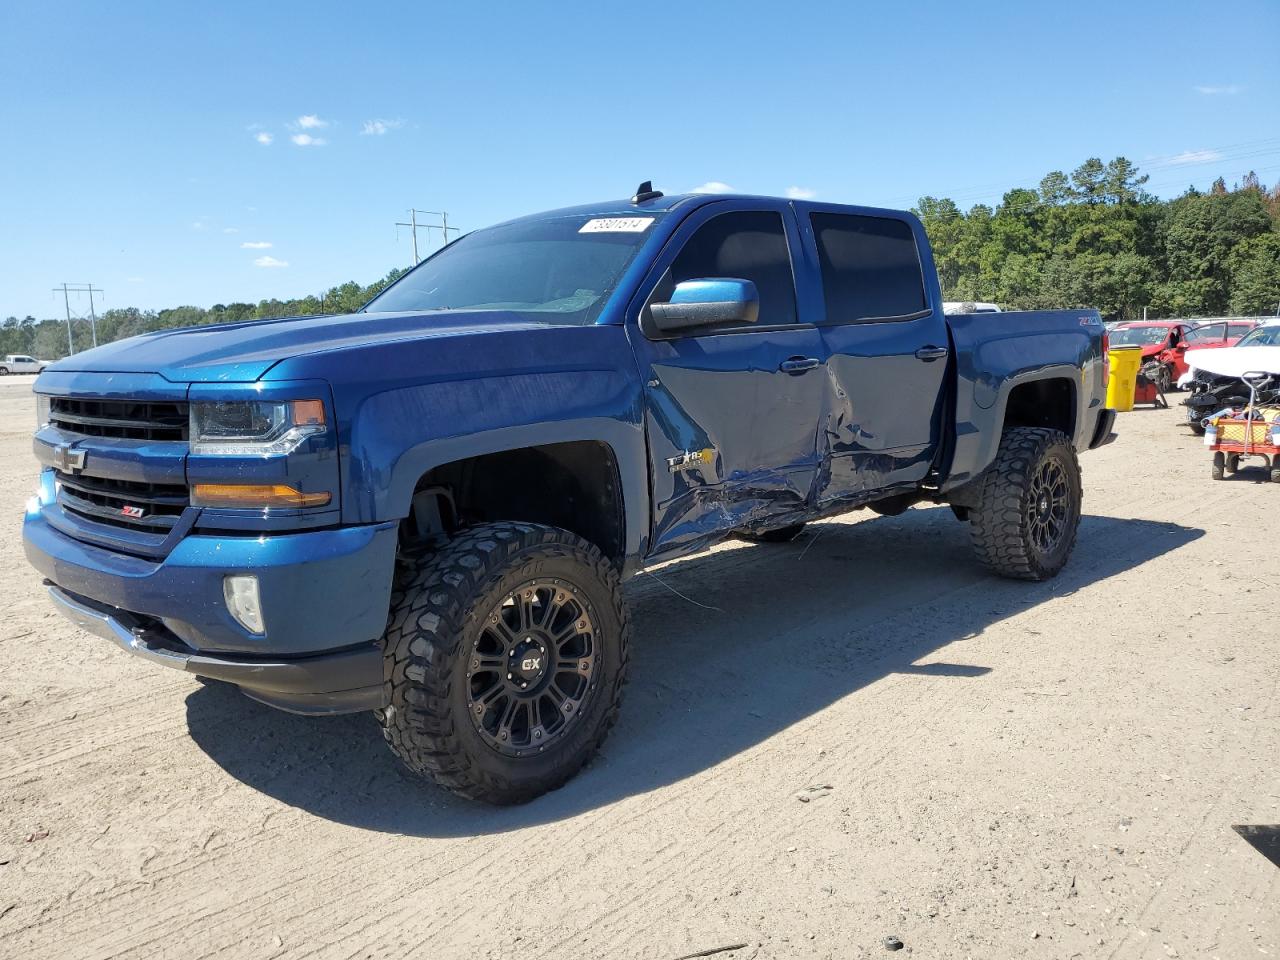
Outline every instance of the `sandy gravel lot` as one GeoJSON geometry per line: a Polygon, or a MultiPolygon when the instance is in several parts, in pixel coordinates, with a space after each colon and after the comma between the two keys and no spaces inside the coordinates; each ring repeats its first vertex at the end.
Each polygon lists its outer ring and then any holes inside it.
{"type": "Polygon", "coordinates": [[[1049,585],[1014,584],[985,576],[970,558],[965,529],[944,509],[916,509],[892,520],[858,512],[785,546],[730,544],[631,581],[637,633],[626,706],[601,759],[566,788],[519,809],[471,805],[401,774],[368,715],[310,721],[275,712],[224,688],[141,662],[61,621],[21,556],[20,515],[33,486],[31,377],[0,380],[0,507],[5,615],[0,627],[0,957],[24,958],[182,957],[650,958],[664,960],[733,943],[748,945],[721,958],[881,957],[890,935],[919,957],[1256,957],[1280,955],[1280,871],[1235,835],[1232,824],[1280,824],[1280,562],[1280,490],[1254,469],[1224,483],[1210,482],[1208,454],[1177,423],[1180,411],[1123,414],[1120,442],[1084,457],[1087,515],[1072,565],[1049,585]]]}

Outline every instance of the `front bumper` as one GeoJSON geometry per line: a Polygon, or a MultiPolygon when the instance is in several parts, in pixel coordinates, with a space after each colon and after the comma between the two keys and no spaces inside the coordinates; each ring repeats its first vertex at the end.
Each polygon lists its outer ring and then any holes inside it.
{"type": "Polygon", "coordinates": [[[382,669],[378,642],[385,628],[395,559],[397,523],[391,523],[266,536],[186,536],[162,559],[143,558],[113,551],[74,539],[48,522],[44,510],[56,508],[36,502],[29,507],[24,526],[24,547],[28,560],[45,578],[56,606],[78,625],[143,657],[202,676],[234,682],[252,697],[302,713],[365,709],[380,705],[382,669]],[[223,595],[223,578],[230,573],[257,576],[266,628],[262,635],[249,632],[229,615],[223,595]]]}
{"type": "Polygon", "coordinates": [[[383,706],[383,657],[376,642],[324,655],[290,660],[266,659],[238,659],[205,655],[184,648],[170,632],[137,616],[70,593],[53,584],[47,584],[50,598],[61,613],[86,632],[114,642],[125,650],[152,662],[203,677],[235,683],[247,696],[286,711],[311,715],[346,713],[372,710],[383,706]]]}

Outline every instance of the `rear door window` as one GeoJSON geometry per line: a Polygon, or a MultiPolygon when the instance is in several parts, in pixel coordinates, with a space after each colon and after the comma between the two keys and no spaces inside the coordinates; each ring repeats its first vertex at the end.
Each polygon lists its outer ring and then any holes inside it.
{"type": "Polygon", "coordinates": [[[811,218],[817,244],[828,323],[875,322],[916,317],[927,309],[922,270],[914,235],[908,223],[897,219],[838,214],[814,213],[811,218]]]}

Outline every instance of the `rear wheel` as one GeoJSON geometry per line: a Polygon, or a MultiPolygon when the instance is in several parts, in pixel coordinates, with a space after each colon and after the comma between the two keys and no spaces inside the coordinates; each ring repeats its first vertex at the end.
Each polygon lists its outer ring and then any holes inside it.
{"type": "Polygon", "coordinates": [[[1214,454],[1211,471],[1212,480],[1223,480],[1225,473],[1225,455],[1220,451],[1214,454]]]}
{"type": "Polygon", "coordinates": [[[1082,493],[1077,455],[1069,438],[1059,431],[1041,428],[1015,427],[1004,432],[996,458],[980,482],[978,503],[970,509],[970,533],[975,552],[984,564],[1004,577],[1029,580],[1046,580],[1056,575],[1066,563],[1075,543],[1080,517],[1082,493]]]}
{"type": "Polygon", "coordinates": [[[1272,459],[1269,476],[1271,482],[1276,483],[1280,483],[1280,457],[1272,459]]]}
{"type": "Polygon", "coordinates": [[[786,543],[795,539],[805,528],[804,522],[784,527],[757,532],[741,532],[737,535],[742,539],[753,542],[778,543],[786,543]]]}
{"type": "Polygon", "coordinates": [[[1240,456],[1237,454],[1228,454],[1225,460],[1225,472],[1228,474],[1233,474],[1239,471],[1240,456]]]}
{"type": "Polygon", "coordinates": [[[470,528],[417,563],[394,596],[385,645],[386,706],[379,715],[385,738],[393,751],[412,770],[465,797],[501,804],[521,803],[562,785],[594,754],[616,718],[626,669],[629,626],[617,572],[596,547],[566,530],[526,523],[498,523],[470,528]]]}

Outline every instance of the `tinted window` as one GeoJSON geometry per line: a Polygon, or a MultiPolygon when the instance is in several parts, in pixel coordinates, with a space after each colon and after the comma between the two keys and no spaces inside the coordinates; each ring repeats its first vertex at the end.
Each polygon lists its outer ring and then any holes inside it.
{"type": "Polygon", "coordinates": [[[1229,324],[1227,336],[1230,338],[1238,338],[1243,336],[1253,329],[1253,324],[1229,324]]]}
{"type": "Polygon", "coordinates": [[[773,212],[740,212],[719,215],[703,224],[687,242],[671,266],[671,280],[675,283],[702,278],[734,278],[755,282],[760,300],[759,325],[792,324],[796,319],[794,282],[784,227],[780,214],[773,212]]]}
{"type": "Polygon", "coordinates": [[[907,222],[892,219],[815,213],[811,219],[817,240],[828,322],[843,322],[896,317],[918,313],[926,307],[922,274],[914,237],[907,222]]]}

